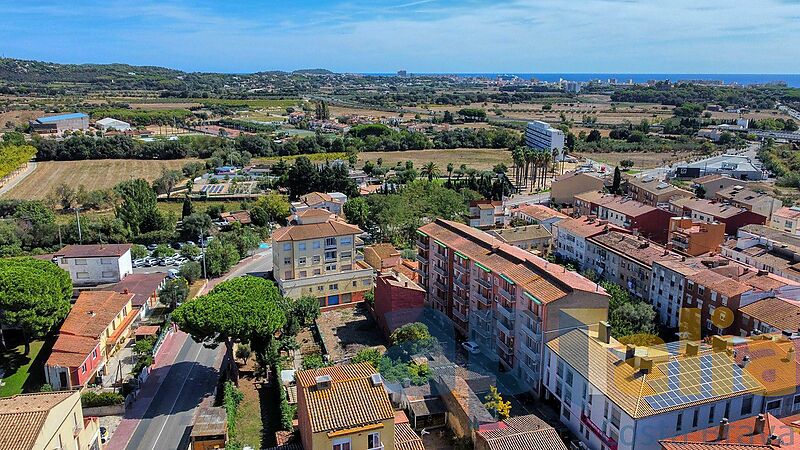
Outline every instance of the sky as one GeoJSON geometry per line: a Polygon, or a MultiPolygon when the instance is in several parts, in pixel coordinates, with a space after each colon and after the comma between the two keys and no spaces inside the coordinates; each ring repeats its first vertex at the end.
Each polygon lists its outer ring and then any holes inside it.
{"type": "Polygon", "coordinates": [[[257,71],[324,68],[339,72],[394,72],[402,69],[417,73],[756,73],[800,73],[800,0],[337,0],[70,0],[25,2],[14,0],[0,0],[0,56],[68,63],[121,63],[162,66],[184,70],[244,73],[257,71]]]}

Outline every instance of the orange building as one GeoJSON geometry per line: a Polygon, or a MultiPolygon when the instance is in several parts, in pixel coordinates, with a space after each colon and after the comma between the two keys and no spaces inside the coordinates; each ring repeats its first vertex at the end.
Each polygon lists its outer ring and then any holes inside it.
{"type": "Polygon", "coordinates": [[[694,221],[692,218],[673,217],[669,221],[668,242],[676,251],[693,256],[697,256],[711,252],[717,252],[724,241],[726,224],[717,222],[710,223],[694,221]]]}

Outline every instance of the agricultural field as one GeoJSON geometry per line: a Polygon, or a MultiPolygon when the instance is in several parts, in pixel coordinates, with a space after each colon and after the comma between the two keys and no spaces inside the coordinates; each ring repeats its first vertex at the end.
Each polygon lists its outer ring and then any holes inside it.
{"type": "Polygon", "coordinates": [[[142,178],[151,181],[160,175],[162,168],[173,169],[181,169],[183,165],[196,159],[182,159],[178,160],[95,160],[73,161],[47,161],[37,163],[36,169],[5,194],[4,198],[35,199],[44,199],[58,187],[62,182],[76,188],[82,184],[87,190],[107,189],[112,187],[118,183],[129,179],[142,178]]]}
{"type": "Polygon", "coordinates": [[[448,150],[437,149],[381,152],[363,152],[359,154],[358,167],[368,160],[376,163],[378,158],[382,158],[384,167],[393,167],[397,162],[404,163],[409,160],[413,162],[415,167],[419,168],[429,162],[434,162],[442,173],[444,173],[448,163],[453,163],[455,167],[465,164],[469,167],[481,170],[489,170],[499,163],[504,163],[508,166],[512,165],[511,155],[509,151],[501,149],[466,149],[461,148],[448,150]]]}

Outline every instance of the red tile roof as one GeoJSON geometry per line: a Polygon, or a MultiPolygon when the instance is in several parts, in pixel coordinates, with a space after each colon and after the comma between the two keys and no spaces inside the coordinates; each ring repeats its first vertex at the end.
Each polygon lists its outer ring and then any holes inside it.
{"type": "Polygon", "coordinates": [[[362,230],[356,226],[337,220],[329,220],[328,222],[287,226],[274,231],[272,237],[275,242],[294,241],[299,241],[312,239],[361,234],[362,230]]]}
{"type": "Polygon", "coordinates": [[[96,338],[100,336],[128,302],[132,301],[134,294],[123,294],[112,291],[82,291],[61,327],[60,334],[68,334],[96,338]]]}
{"type": "Polygon", "coordinates": [[[728,439],[719,439],[719,423],[711,427],[661,441],[662,446],[666,449],[698,450],[752,448],[775,448],[796,450],[800,448],[800,433],[790,426],[785,424],[768,413],[743,419],[728,423],[728,439]],[[756,420],[760,416],[765,419],[763,431],[759,434],[754,433],[756,420]],[[770,445],[765,445],[770,434],[776,435],[781,441],[770,445]],[[723,448],[719,445],[728,445],[723,448]]]}
{"type": "Polygon", "coordinates": [[[158,289],[166,278],[166,274],[162,272],[156,272],[152,273],[129,274],[119,282],[103,288],[121,293],[127,292],[134,295],[132,302],[133,306],[140,307],[144,305],[150,297],[156,294],[158,289]]]}
{"type": "Polygon", "coordinates": [[[580,237],[585,239],[603,233],[607,230],[626,232],[628,231],[615,225],[596,219],[591,219],[587,216],[581,216],[581,217],[563,220],[554,225],[560,231],[565,231],[572,235],[580,237]]]}
{"type": "Polygon", "coordinates": [[[515,209],[515,211],[529,216],[540,221],[548,220],[553,218],[564,219],[568,218],[569,216],[543,205],[534,204],[532,205],[523,205],[515,209]]]}
{"type": "Polygon", "coordinates": [[[77,258],[100,257],[119,257],[131,249],[132,244],[97,244],[95,245],[68,245],[55,253],[56,257],[77,258]]]}
{"type": "MultiPolygon", "coordinates": [[[[0,448],[7,450],[33,450],[37,439],[45,424],[47,417],[56,406],[71,399],[79,405],[79,395],[74,391],[59,391],[55,392],[16,395],[11,397],[0,399],[0,448]]],[[[63,420],[62,416],[58,421],[63,420]]]]}

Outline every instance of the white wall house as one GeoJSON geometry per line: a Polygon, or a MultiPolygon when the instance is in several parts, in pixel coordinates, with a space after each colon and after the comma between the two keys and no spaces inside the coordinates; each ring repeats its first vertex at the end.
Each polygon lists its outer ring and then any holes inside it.
{"type": "Polygon", "coordinates": [[[119,282],[127,275],[133,273],[131,255],[131,244],[99,244],[95,245],[69,245],[54,254],[54,260],[60,267],[68,272],[74,284],[78,286],[83,286],[119,282]]]}
{"type": "Polygon", "coordinates": [[[680,342],[653,347],[627,347],[608,336],[610,330],[601,322],[599,331],[575,330],[549,342],[546,347],[544,382],[548,397],[554,397],[559,403],[560,420],[591,450],[657,450],[661,448],[658,441],[714,426],[725,417],[732,421],[760,414],[764,405],[763,386],[726,352],[727,342],[721,340],[723,348],[705,344],[680,342]]]}
{"type": "Polygon", "coordinates": [[[563,152],[565,144],[565,136],[563,132],[550,126],[547,122],[537,121],[528,122],[525,133],[525,142],[528,147],[549,151],[552,154],[554,150],[557,150],[555,160],[560,162],[563,158],[563,152]]]}

